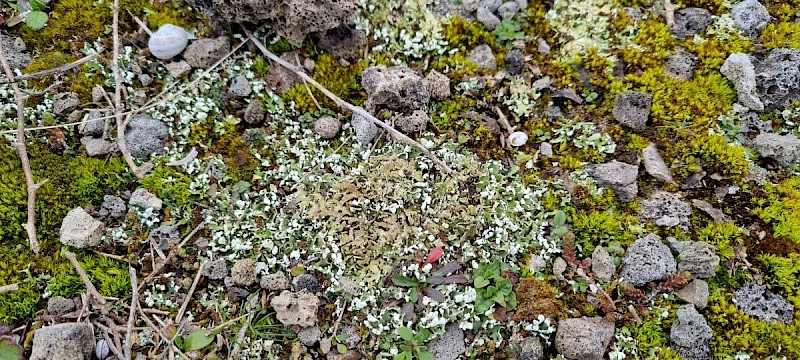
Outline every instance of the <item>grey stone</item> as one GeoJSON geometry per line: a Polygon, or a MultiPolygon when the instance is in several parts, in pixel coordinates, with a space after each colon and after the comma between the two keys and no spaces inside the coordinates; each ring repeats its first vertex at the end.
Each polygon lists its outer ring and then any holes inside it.
{"type": "Polygon", "coordinates": [[[144,86],[148,86],[153,82],[153,78],[150,75],[146,74],[143,73],[138,75],[139,82],[144,86]]]}
{"type": "Polygon", "coordinates": [[[250,293],[247,289],[230,284],[226,284],[226,290],[228,297],[228,301],[232,303],[236,303],[240,302],[248,297],[250,293]]]}
{"type": "Polygon", "coordinates": [[[406,113],[423,108],[430,100],[430,96],[422,79],[412,70],[406,67],[397,67],[373,66],[365,70],[362,74],[362,84],[367,94],[366,109],[373,113],[383,108],[406,113]]]}
{"type": "Polygon", "coordinates": [[[460,329],[458,323],[451,323],[445,326],[447,327],[445,333],[429,342],[427,346],[428,352],[437,360],[456,360],[466,353],[465,338],[464,331],[460,329]]]}
{"type": "Polygon", "coordinates": [[[326,116],[327,117],[322,117],[313,122],[310,127],[311,127],[312,131],[321,137],[327,139],[335,138],[341,128],[342,124],[337,118],[326,116]]]}
{"type": "MultiPolygon", "coordinates": [[[[300,77],[290,70],[282,66],[276,64],[270,68],[264,79],[267,88],[280,95],[284,94],[293,88],[295,85],[303,83],[303,81],[300,77]]],[[[298,59],[302,59],[302,54],[298,50],[283,53],[280,58],[289,63],[296,65],[298,59]]]]}
{"type": "Polygon", "coordinates": [[[261,288],[272,291],[283,290],[289,289],[291,284],[289,280],[284,273],[280,272],[277,273],[265,275],[261,277],[260,284],[261,288]]]}
{"type": "Polygon", "coordinates": [[[764,121],[759,118],[758,114],[754,112],[749,111],[745,113],[740,115],[740,127],[741,125],[740,133],[744,134],[755,133],[769,133],[773,132],[772,127],[772,121],[764,121]]]}
{"type": "Polygon", "coordinates": [[[794,314],[794,306],[781,296],[770,292],[765,286],[750,282],[734,292],[734,297],[737,308],[741,311],[762,321],[771,322],[778,322],[788,324],[792,322],[794,314]]]}
{"type": "Polygon", "coordinates": [[[165,66],[170,76],[176,78],[180,78],[187,74],[191,71],[192,67],[189,63],[183,60],[178,61],[174,61],[167,64],[165,66]]]}
{"type": "Polygon", "coordinates": [[[699,241],[695,242],[690,242],[688,246],[678,255],[678,271],[686,271],[692,274],[693,277],[702,278],[708,278],[713,277],[716,273],[716,269],[719,265],[720,259],[716,254],[713,246],[704,242],[699,241]]]}
{"type": "Polygon", "coordinates": [[[502,3],[502,0],[481,0],[478,4],[478,9],[483,8],[488,10],[491,12],[497,12],[502,3]]]}
{"type": "Polygon", "coordinates": [[[56,115],[65,115],[71,112],[80,104],[78,94],[71,92],[57,93],[53,98],[53,110],[56,115]]]}
{"type": "Polygon", "coordinates": [[[123,218],[127,212],[127,206],[124,200],[118,196],[110,195],[105,195],[101,207],[101,212],[106,214],[112,218],[119,219],[123,218]]]}
{"type": "Polygon", "coordinates": [[[540,360],[544,359],[544,349],[539,338],[533,336],[529,336],[524,338],[517,343],[518,351],[517,360],[540,360]]]}
{"type": "Polygon", "coordinates": [[[228,95],[235,97],[246,97],[252,93],[252,87],[250,83],[244,75],[238,75],[232,80],[228,89],[228,95]]]}
{"type": "Polygon", "coordinates": [[[544,142],[540,144],[539,149],[540,154],[546,157],[551,158],[554,156],[553,148],[551,144],[547,142],[544,142]]]}
{"type": "Polygon", "coordinates": [[[81,144],[85,147],[87,155],[91,157],[102,156],[115,152],[118,148],[116,142],[112,142],[104,139],[85,136],[80,139],[81,144]]]}
{"type": "Polygon", "coordinates": [[[306,346],[312,346],[319,342],[322,337],[322,332],[318,326],[307,327],[302,329],[297,333],[298,337],[302,343],[306,346]]]}
{"type": "Polygon", "coordinates": [[[638,166],[620,162],[613,160],[612,162],[601,164],[594,164],[585,166],[585,169],[590,176],[596,180],[598,186],[611,189],[617,194],[620,200],[625,202],[632,201],[636,196],[638,192],[638,187],[636,182],[638,175],[638,166]]]}
{"type": "MultiPolygon", "coordinates": [[[[21,70],[25,68],[31,63],[32,59],[29,53],[27,52],[27,48],[24,42],[19,38],[13,39],[0,33],[0,40],[2,44],[10,69],[19,69],[21,70]]],[[[0,72],[1,73],[0,77],[5,77],[5,72],[0,72]]]]}
{"type": "Polygon", "coordinates": [[[644,237],[636,240],[628,249],[623,259],[623,269],[620,275],[627,282],[636,286],[641,286],[653,281],[665,280],[676,272],[676,263],[668,247],[661,242],[661,237],[652,233],[644,237]]]}
{"type": "Polygon", "coordinates": [[[257,282],[257,272],[254,260],[250,259],[241,259],[234,263],[233,267],[231,269],[231,283],[235,285],[247,287],[257,282]]]}
{"type": "Polygon", "coordinates": [[[362,51],[368,45],[368,38],[364,32],[360,30],[350,28],[349,26],[341,26],[334,29],[329,30],[323,35],[318,43],[319,47],[337,59],[344,59],[353,63],[358,60],[362,51]]]}
{"type": "Polygon", "coordinates": [[[789,167],[797,163],[800,158],[800,139],[792,135],[780,135],[772,133],[763,133],[758,135],[752,140],[751,145],[762,157],[774,159],[782,166],[789,167]]]}
{"type": "Polygon", "coordinates": [[[76,305],[74,300],[70,299],[60,296],[55,296],[47,300],[47,314],[52,315],[59,316],[76,310],[76,305]]]}
{"type": "Polygon", "coordinates": [[[476,47],[469,52],[467,59],[471,61],[476,64],[482,68],[487,69],[491,71],[495,71],[497,69],[497,65],[495,56],[491,48],[486,44],[481,44],[476,47]]]}
{"type": "Polygon", "coordinates": [[[538,41],[537,47],[537,51],[541,54],[546,55],[550,53],[551,47],[550,46],[545,39],[539,38],[538,41]]]}
{"type": "Polygon", "coordinates": [[[774,49],[765,56],[760,59],[755,59],[753,63],[755,67],[757,88],[759,98],[763,103],[766,110],[772,110],[778,108],[789,106],[800,99],[800,51],[793,49],[774,49]]]}
{"type": "Polygon", "coordinates": [[[95,348],[95,340],[92,325],[83,322],[77,323],[72,322],[43,327],[35,331],[29,360],[92,360],[95,348]]]}
{"type": "Polygon", "coordinates": [[[96,103],[103,102],[104,102],[105,97],[104,96],[104,90],[102,86],[97,85],[92,88],[92,92],[91,93],[92,97],[92,101],[96,103]]]}
{"type": "Polygon", "coordinates": [[[260,100],[254,99],[245,109],[243,118],[248,124],[255,125],[263,123],[265,118],[265,112],[262,104],[260,100]]]}
{"type": "Polygon", "coordinates": [[[559,257],[553,261],[553,273],[556,278],[560,280],[564,278],[563,275],[567,268],[567,264],[565,260],[563,258],[559,257]]]}
{"type": "Polygon", "coordinates": [[[347,277],[341,276],[337,279],[341,290],[345,293],[355,296],[360,296],[361,290],[359,283],[347,277]]]}
{"type": "Polygon", "coordinates": [[[508,73],[514,75],[519,75],[523,71],[525,63],[525,58],[524,53],[518,49],[514,49],[509,51],[505,59],[505,68],[508,73]]]}
{"type": "Polygon", "coordinates": [[[143,209],[152,208],[157,211],[162,209],[163,204],[162,200],[143,188],[139,188],[134,191],[131,196],[128,203],[129,206],[136,206],[143,209]]]}
{"type": "Polygon", "coordinates": [[[228,38],[223,36],[224,37],[198,39],[191,43],[186,49],[183,55],[188,64],[194,68],[200,68],[205,69],[221,59],[230,51],[231,47],[228,38]]]}
{"type": "Polygon", "coordinates": [[[140,159],[147,158],[151,155],[163,151],[166,146],[169,135],[169,128],[162,122],[144,114],[139,114],[131,118],[126,128],[125,137],[130,154],[134,157],[140,159]]]}
{"type": "Polygon", "coordinates": [[[402,115],[398,117],[395,121],[395,125],[400,132],[409,133],[416,133],[425,130],[430,119],[428,115],[424,111],[420,110],[415,110],[409,115],[402,115]]]}
{"type": "Polygon", "coordinates": [[[296,291],[300,291],[304,290],[310,293],[316,293],[325,289],[319,282],[315,276],[311,274],[302,274],[297,276],[292,280],[292,284],[296,291]]]}
{"type": "Polygon", "coordinates": [[[614,322],[605,319],[600,317],[582,317],[566,319],[559,322],[555,338],[555,344],[557,351],[567,359],[594,360],[601,360],[605,354],[605,350],[613,338],[615,330],[614,322]]]}
{"type": "Polygon", "coordinates": [[[314,326],[317,320],[317,312],[320,300],[314,295],[305,291],[294,293],[285,289],[280,295],[273,298],[270,303],[273,308],[276,312],[276,317],[283,325],[290,326],[296,325],[302,327],[314,326]]]}
{"type": "Polygon", "coordinates": [[[592,266],[592,270],[598,278],[606,282],[610,282],[616,270],[613,260],[607,251],[601,246],[597,246],[593,252],[591,257],[592,261],[591,266],[592,266]]]}
{"type": "Polygon", "coordinates": [[[759,35],[763,29],[767,26],[771,19],[771,17],[766,7],[757,0],[744,0],[734,5],[731,11],[731,17],[734,21],[738,29],[746,35],[750,37],[755,37],[759,35]]]}
{"type": "Polygon", "coordinates": [[[60,230],[60,241],[62,244],[82,249],[99,245],[105,232],[105,228],[103,223],[95,219],[83,209],[79,207],[70,211],[63,220],[60,230]]]}
{"type": "MultiPolygon", "coordinates": [[[[729,217],[721,210],[714,207],[709,203],[705,201],[698,199],[692,199],[692,205],[697,208],[701,210],[710,216],[711,216],[715,224],[719,224],[730,221],[729,217]]],[[[729,187],[724,187],[720,190],[725,192],[721,195],[717,193],[718,196],[723,197],[726,195],[728,195],[729,187]]],[[[716,194],[716,188],[715,191],[716,194]]]]}
{"type": "Polygon", "coordinates": [[[110,115],[110,113],[104,110],[90,110],[83,121],[87,121],[84,126],[82,130],[83,134],[88,136],[99,137],[103,135],[104,133],[106,123],[106,119],[99,119],[101,118],[110,115]]]}
{"type": "Polygon", "coordinates": [[[665,73],[672,78],[679,80],[687,80],[692,79],[698,59],[696,56],[682,48],[678,48],[675,54],[669,56],[666,61],[665,66],[665,73]]]}
{"type": "Polygon", "coordinates": [[[563,112],[560,107],[551,105],[552,106],[547,106],[545,109],[545,116],[546,114],[548,120],[552,121],[559,120],[559,119],[564,118],[564,116],[563,112]]]}
{"type": "Polygon", "coordinates": [[[377,126],[370,120],[365,117],[358,114],[354,112],[351,122],[351,126],[352,126],[355,133],[355,137],[357,142],[363,145],[367,145],[371,143],[373,139],[377,136],[378,132],[377,126]]]}
{"type": "Polygon", "coordinates": [[[479,7],[477,10],[476,18],[487,30],[492,31],[496,29],[500,25],[501,21],[500,18],[487,8],[479,7]]]}
{"type": "Polygon", "coordinates": [[[673,349],[686,360],[710,360],[712,356],[711,350],[709,342],[712,336],[712,331],[701,314],[700,315],[693,305],[688,304],[680,306],[677,312],[677,319],[673,324],[670,330],[670,339],[673,349]]]}
{"type": "Polygon", "coordinates": [[[691,7],[677,10],[674,15],[674,26],[671,31],[677,38],[684,39],[699,34],[705,31],[706,27],[713,21],[711,13],[705,9],[691,7]]]}
{"type": "Polygon", "coordinates": [[[680,253],[687,249],[691,243],[691,241],[679,241],[673,237],[667,237],[666,239],[671,249],[677,253],[680,253]]]}
{"type": "Polygon", "coordinates": [[[215,259],[205,264],[203,268],[202,275],[212,280],[219,280],[223,279],[228,275],[228,271],[226,263],[224,259],[215,259]]]}
{"type": "Polygon", "coordinates": [[[655,144],[652,143],[643,149],[642,154],[643,162],[647,173],[659,180],[668,183],[674,183],[671,173],[669,169],[660,154],[655,144]]]}
{"type": "Polygon", "coordinates": [[[161,250],[165,251],[169,250],[172,246],[180,243],[181,239],[177,226],[173,225],[162,225],[157,228],[149,232],[148,239],[150,241],[161,250]]]}
{"type": "Polygon", "coordinates": [[[709,287],[706,281],[699,279],[695,279],[675,293],[682,300],[694,305],[697,309],[702,310],[707,306],[709,294],[709,287]]]}
{"type": "Polygon", "coordinates": [[[689,225],[689,218],[691,214],[691,208],[690,204],[684,201],[680,194],[661,191],[656,191],[651,197],[640,202],[638,214],[639,219],[645,221],[654,221],[656,225],[660,226],[671,227],[677,226],[683,230],[687,230],[689,225]]]}
{"type": "Polygon", "coordinates": [[[502,4],[497,10],[498,15],[504,19],[511,19],[519,12],[520,8],[519,4],[515,1],[509,1],[502,4]]]}
{"type": "Polygon", "coordinates": [[[359,329],[354,326],[350,324],[346,324],[342,326],[337,335],[337,337],[341,337],[345,339],[340,342],[344,344],[349,348],[354,348],[362,341],[361,335],[359,329]]]}
{"type": "Polygon", "coordinates": [[[755,111],[764,111],[764,105],[758,97],[756,79],[755,69],[748,55],[741,53],[735,53],[730,55],[720,69],[720,72],[730,80],[734,85],[737,91],[739,103],[755,111]]]}
{"type": "Polygon", "coordinates": [[[451,94],[450,85],[450,79],[445,75],[435,70],[431,70],[423,80],[424,86],[430,95],[430,99],[438,101],[448,98],[451,94]]]}
{"type": "Polygon", "coordinates": [[[641,131],[645,129],[649,116],[652,103],[651,96],[647,93],[628,91],[617,95],[612,113],[616,121],[636,131],[641,131]]]}

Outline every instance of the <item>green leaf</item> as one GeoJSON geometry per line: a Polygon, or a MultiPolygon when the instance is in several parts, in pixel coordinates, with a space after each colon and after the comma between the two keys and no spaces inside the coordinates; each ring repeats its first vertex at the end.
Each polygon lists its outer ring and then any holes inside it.
{"type": "Polygon", "coordinates": [[[0,360],[23,360],[24,358],[23,354],[24,350],[9,336],[0,336],[0,360]]]}
{"type": "Polygon", "coordinates": [[[337,344],[336,349],[337,347],[337,351],[341,354],[343,354],[347,353],[348,349],[344,344],[337,344]]]}
{"type": "Polygon", "coordinates": [[[184,339],[183,348],[184,351],[188,351],[199,350],[209,345],[214,339],[214,335],[207,336],[205,329],[200,329],[192,333],[184,339]]]}
{"type": "Polygon", "coordinates": [[[423,349],[419,349],[417,352],[417,356],[419,360],[435,360],[435,359],[432,354],[423,349]]]}
{"type": "Polygon", "coordinates": [[[32,30],[39,30],[44,27],[48,20],[48,16],[45,12],[39,11],[32,11],[26,15],[25,20],[26,25],[32,30]]]}
{"type": "Polygon", "coordinates": [[[558,212],[557,210],[554,216],[554,226],[556,227],[560,227],[564,225],[566,221],[566,216],[565,212],[559,210],[558,212]]]}
{"type": "Polygon", "coordinates": [[[397,329],[398,334],[403,340],[408,341],[413,341],[414,338],[412,330],[406,327],[402,327],[397,329]]]}
{"type": "Polygon", "coordinates": [[[417,280],[406,276],[401,275],[397,275],[392,277],[392,281],[396,286],[413,287],[417,287],[419,284],[417,280]]]}
{"type": "Polygon", "coordinates": [[[483,288],[489,285],[490,281],[482,276],[476,276],[474,280],[474,284],[476,288],[483,288]]]}

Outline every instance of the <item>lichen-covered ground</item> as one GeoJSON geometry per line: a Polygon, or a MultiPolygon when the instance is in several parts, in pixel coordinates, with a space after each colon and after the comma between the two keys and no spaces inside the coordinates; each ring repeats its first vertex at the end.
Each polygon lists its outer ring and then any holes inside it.
{"type": "Polygon", "coordinates": [[[181,358],[206,359],[800,359],[800,0],[613,0],[485,1],[467,0],[398,1],[360,0],[352,20],[336,30],[308,35],[299,45],[280,36],[282,29],[247,27],[270,51],[297,65],[333,93],[408,134],[453,170],[449,173],[417,149],[343,109],[317,89],[265,57],[238,25],[223,26],[183,1],[119,0],[120,65],[123,107],[146,115],[127,127],[128,144],[145,175],[139,180],[117,151],[110,99],[114,92],[111,2],[104,0],[22,2],[49,15],[44,27],[13,21],[27,10],[2,7],[3,48],[18,75],[51,69],[97,52],[98,57],[68,72],[18,83],[24,91],[28,152],[35,181],[48,180],[37,192],[35,218],[42,249],[34,254],[22,225],[27,217],[26,183],[16,150],[16,96],[5,80],[0,85],[0,286],[17,284],[0,293],[0,359],[181,358]],[[190,44],[216,38],[215,52],[200,59],[191,47],[171,60],[159,60],[148,50],[148,35],[134,17],[154,31],[166,23],[181,26],[197,37],[190,44]],[[87,285],[68,258],[72,252],[105,304],[87,294],[87,285]],[[129,321],[131,303],[140,308],[129,321]]]}

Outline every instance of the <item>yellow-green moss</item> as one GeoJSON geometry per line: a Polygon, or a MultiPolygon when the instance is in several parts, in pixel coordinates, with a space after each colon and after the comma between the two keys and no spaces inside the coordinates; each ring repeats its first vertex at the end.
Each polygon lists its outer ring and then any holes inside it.
{"type": "Polygon", "coordinates": [[[648,69],[663,68],[665,60],[672,52],[676,42],[672,34],[670,34],[668,29],[664,22],[659,19],[649,19],[639,22],[637,35],[634,40],[635,44],[639,47],[629,47],[622,49],[621,53],[623,62],[627,65],[641,70],[648,69]]]}
{"type": "Polygon", "coordinates": [[[757,200],[757,207],[752,211],[763,220],[772,226],[774,237],[785,237],[797,244],[800,244],[800,177],[792,177],[777,185],[771,184],[767,184],[765,188],[767,192],[768,196],[764,199],[757,200]]]}
{"type": "Polygon", "coordinates": [[[734,223],[728,222],[718,224],[712,224],[702,229],[698,233],[698,240],[711,244],[715,247],[717,255],[719,255],[723,263],[725,263],[729,260],[733,259],[734,255],[733,248],[734,244],[741,244],[742,242],[741,230],[734,223]]]}
{"type": "Polygon", "coordinates": [[[694,7],[703,8],[708,10],[714,14],[718,14],[726,12],[726,9],[724,5],[725,1],[723,0],[678,0],[675,2],[678,8],[694,7]]]}
{"type": "MultiPolygon", "coordinates": [[[[346,67],[341,66],[337,60],[328,54],[322,54],[317,58],[314,70],[314,79],[326,88],[341,98],[354,104],[359,105],[363,104],[363,100],[360,94],[362,89],[360,81],[360,74],[368,65],[367,61],[361,60],[356,63],[346,67]]],[[[298,84],[282,97],[287,101],[294,101],[296,109],[301,113],[310,112],[315,112],[317,108],[304,84],[298,84]]],[[[312,87],[312,93],[321,106],[332,109],[339,108],[336,104],[319,91],[312,87]]]]}
{"type": "Polygon", "coordinates": [[[785,257],[767,254],[760,254],[757,258],[764,266],[767,271],[764,278],[772,285],[777,287],[789,296],[786,297],[793,303],[796,308],[800,308],[800,254],[796,253],[792,253],[785,257]]]}
{"type": "Polygon", "coordinates": [[[800,0],[767,0],[762,2],[767,8],[775,23],[792,22],[797,18],[798,10],[800,7],[800,0]]]}
{"type": "Polygon", "coordinates": [[[450,47],[454,48],[458,48],[463,51],[468,51],[478,45],[487,44],[495,49],[495,36],[490,32],[480,23],[467,21],[456,16],[453,16],[443,23],[443,37],[448,42],[450,47]]]}
{"type": "Polygon", "coordinates": [[[730,176],[742,177],[748,174],[749,168],[745,153],[746,149],[742,146],[728,143],[722,136],[703,134],[694,138],[689,142],[688,155],[685,159],[685,163],[691,163],[691,158],[695,157],[703,161],[705,170],[710,173],[718,172],[723,175],[730,176]]]}
{"type": "Polygon", "coordinates": [[[168,206],[183,210],[189,210],[194,206],[194,202],[199,200],[199,196],[191,193],[190,188],[192,180],[189,176],[182,172],[178,171],[171,167],[161,166],[156,168],[140,181],[143,187],[164,201],[168,206]]]}
{"type": "Polygon", "coordinates": [[[778,23],[772,22],[762,31],[761,41],[764,48],[769,50],[777,48],[789,48],[800,49],[800,23],[790,22],[782,22],[778,23]]]}
{"type": "Polygon", "coordinates": [[[606,246],[612,242],[617,242],[618,245],[628,245],[637,239],[638,235],[625,229],[631,224],[638,224],[638,220],[634,217],[609,211],[602,211],[592,210],[590,211],[578,211],[574,216],[570,217],[570,222],[574,225],[572,230],[576,237],[576,244],[580,245],[585,256],[590,256],[596,246],[606,246]]]}
{"type": "Polygon", "coordinates": [[[738,35],[732,35],[724,39],[715,36],[700,42],[688,41],[683,44],[688,50],[697,56],[698,62],[696,69],[696,73],[700,74],[707,73],[718,73],[720,68],[731,53],[749,53],[753,51],[753,45],[749,39],[738,35]]]}

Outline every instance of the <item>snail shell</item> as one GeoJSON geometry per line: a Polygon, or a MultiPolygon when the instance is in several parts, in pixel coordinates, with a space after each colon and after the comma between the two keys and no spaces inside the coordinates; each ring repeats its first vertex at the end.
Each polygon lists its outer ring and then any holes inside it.
{"type": "Polygon", "coordinates": [[[518,131],[511,133],[508,137],[508,143],[512,146],[518,147],[523,145],[527,142],[528,138],[527,134],[523,132],[518,131]]]}
{"type": "Polygon", "coordinates": [[[152,54],[156,57],[163,60],[169,59],[179,54],[187,47],[189,38],[189,33],[181,27],[170,24],[165,24],[159,28],[156,32],[152,34],[148,42],[148,46],[152,54]]]}

